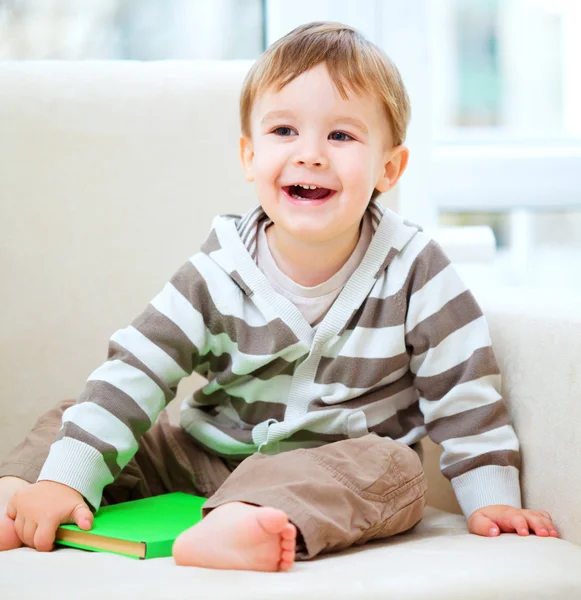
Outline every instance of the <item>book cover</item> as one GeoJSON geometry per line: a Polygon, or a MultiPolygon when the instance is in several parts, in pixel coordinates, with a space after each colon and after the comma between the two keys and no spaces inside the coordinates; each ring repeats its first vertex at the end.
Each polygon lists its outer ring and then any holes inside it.
{"type": "Polygon", "coordinates": [[[102,507],[95,513],[93,528],[87,532],[72,524],[61,525],[57,530],[55,543],[76,548],[101,552],[111,552],[134,558],[143,559],[171,556],[173,542],[185,530],[202,520],[201,509],[207,498],[205,498],[178,492],[102,507]]]}

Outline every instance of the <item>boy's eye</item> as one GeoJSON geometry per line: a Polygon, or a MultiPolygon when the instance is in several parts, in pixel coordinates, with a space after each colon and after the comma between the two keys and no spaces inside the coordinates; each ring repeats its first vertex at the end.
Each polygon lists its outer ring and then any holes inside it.
{"type": "Polygon", "coordinates": [[[283,137],[287,137],[290,136],[288,132],[295,131],[291,128],[286,126],[282,126],[277,128],[272,132],[283,137]]]}
{"type": "MultiPolygon", "coordinates": [[[[354,139],[349,135],[343,132],[335,131],[328,135],[334,141],[346,141],[354,139]]],[[[295,130],[287,126],[281,126],[272,131],[277,135],[283,137],[289,137],[295,130]]]]}
{"type": "Polygon", "coordinates": [[[330,134],[331,139],[334,141],[343,141],[352,140],[353,138],[347,134],[339,131],[335,131],[330,134]],[[345,138],[335,137],[337,136],[345,136],[345,138]]]}

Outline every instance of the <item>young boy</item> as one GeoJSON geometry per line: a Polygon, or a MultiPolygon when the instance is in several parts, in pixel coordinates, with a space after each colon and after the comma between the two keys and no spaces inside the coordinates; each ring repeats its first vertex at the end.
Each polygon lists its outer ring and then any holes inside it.
{"type": "Polygon", "coordinates": [[[107,361],[91,374],[78,401],[63,402],[43,417],[0,467],[0,501],[7,505],[0,517],[0,550],[24,545],[50,551],[58,524],[71,521],[88,530],[99,505],[179,490],[208,497],[202,522],[180,535],[172,550],[177,564],[270,571],[290,569],[296,557],[303,559],[407,531],[422,518],[427,486],[416,447],[426,434],[443,446],[442,473],[450,479],[472,533],[486,535],[513,532],[558,536],[547,512],[522,510],[519,483],[519,446],[500,392],[499,372],[482,312],[437,244],[421,231],[378,203],[376,197],[394,187],[407,166],[408,150],[403,146],[409,115],[409,102],[398,71],[382,52],[350,27],[335,23],[313,23],[299,27],[271,46],[257,61],[246,78],[241,97],[241,157],[246,179],[255,183],[259,205],[247,214],[218,216],[200,252],[191,257],[132,324],[111,336],[107,361]],[[179,380],[195,371],[207,377],[209,383],[182,402],[181,427],[171,427],[164,408],[175,396],[179,380]]]}

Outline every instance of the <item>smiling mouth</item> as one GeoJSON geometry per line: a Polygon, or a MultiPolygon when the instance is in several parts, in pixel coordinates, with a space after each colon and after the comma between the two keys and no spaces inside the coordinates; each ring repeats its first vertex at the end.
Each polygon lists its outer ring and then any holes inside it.
{"type": "Polygon", "coordinates": [[[331,195],[335,191],[325,188],[306,189],[298,185],[293,185],[291,186],[284,186],[283,189],[292,197],[299,200],[303,199],[306,200],[320,200],[325,199],[331,195]]]}

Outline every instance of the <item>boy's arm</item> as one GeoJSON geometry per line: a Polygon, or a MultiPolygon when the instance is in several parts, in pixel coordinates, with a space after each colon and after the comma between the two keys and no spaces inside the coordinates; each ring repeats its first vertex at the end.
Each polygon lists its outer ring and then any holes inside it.
{"type": "Polygon", "coordinates": [[[161,410],[175,397],[179,380],[193,372],[206,350],[207,337],[203,313],[209,295],[205,281],[193,263],[194,257],[181,267],[141,314],[129,326],[114,333],[108,343],[108,359],[91,374],[77,403],[63,413],[63,423],[37,481],[50,480],[64,484],[80,492],[95,509],[99,508],[103,488],[113,481],[136,453],[139,439],[155,422],[161,410]]]}
{"type": "Polygon", "coordinates": [[[467,518],[478,508],[494,505],[522,506],[519,479],[520,456],[518,440],[511,424],[506,405],[500,393],[501,379],[498,365],[493,352],[487,323],[478,304],[436,242],[429,241],[415,259],[410,273],[406,322],[406,344],[411,355],[410,367],[415,377],[414,384],[420,395],[419,406],[424,416],[428,435],[443,448],[440,465],[442,473],[450,480],[462,510],[467,518]]]}

